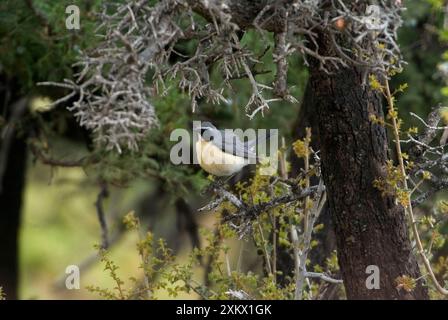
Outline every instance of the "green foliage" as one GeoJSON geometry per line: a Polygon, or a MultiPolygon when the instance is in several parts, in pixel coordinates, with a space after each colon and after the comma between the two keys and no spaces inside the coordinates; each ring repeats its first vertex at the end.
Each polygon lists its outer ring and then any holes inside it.
{"type": "Polygon", "coordinates": [[[399,167],[393,165],[393,161],[389,160],[387,162],[386,169],[387,171],[386,178],[379,178],[375,179],[373,184],[377,189],[381,191],[383,196],[392,196],[396,198],[397,202],[401,204],[403,207],[407,207],[409,204],[409,191],[404,189],[401,187],[403,179],[404,178],[401,172],[399,167]]]}
{"type": "Polygon", "coordinates": [[[170,149],[178,141],[169,141],[170,134],[173,129],[180,128],[191,130],[192,123],[188,115],[188,101],[174,91],[156,101],[156,107],[161,123],[160,127],[150,131],[146,139],[142,142],[138,151],[124,150],[120,155],[116,151],[97,148],[88,156],[93,160],[86,166],[86,172],[92,176],[119,186],[124,186],[136,179],[146,179],[151,178],[163,182],[166,191],[180,196],[189,195],[192,191],[199,192],[207,182],[203,174],[196,166],[180,165],[174,165],[170,159],[170,149]]]}
{"type": "Polygon", "coordinates": [[[402,276],[399,276],[396,280],[397,289],[399,290],[403,290],[407,292],[411,292],[415,289],[416,285],[416,280],[411,277],[410,277],[406,275],[402,276]]]}
{"type": "Polygon", "coordinates": [[[419,114],[427,114],[431,108],[442,102],[444,104],[447,100],[442,94],[441,90],[444,84],[440,74],[437,70],[442,61],[442,55],[444,51],[444,45],[439,36],[439,30],[443,30],[443,11],[438,9],[441,1],[437,0],[425,0],[421,1],[403,1],[407,9],[403,14],[404,25],[400,28],[398,38],[400,42],[400,47],[405,59],[408,63],[400,74],[395,77],[391,81],[392,87],[397,87],[403,83],[407,83],[411,89],[407,91],[406,95],[403,95],[397,103],[398,109],[403,110],[402,117],[407,123],[413,124],[414,120],[409,117],[409,112],[413,112],[419,114]]]}
{"type": "MultiPolygon", "coordinates": [[[[193,292],[203,299],[232,299],[239,295],[256,299],[294,299],[295,280],[288,277],[281,285],[277,279],[282,273],[275,268],[276,251],[281,249],[292,252],[293,246],[289,238],[289,230],[291,223],[300,224],[302,219],[295,211],[303,209],[302,201],[291,205],[281,205],[261,214],[252,223],[253,232],[249,236],[253,250],[258,255],[257,262],[262,268],[258,273],[254,270],[244,271],[239,267],[243,257],[240,252],[236,269],[231,267],[230,258],[233,254],[229,243],[238,236],[235,230],[227,223],[222,222],[223,218],[234,213],[235,209],[231,203],[225,201],[216,212],[218,221],[212,229],[200,229],[204,244],[202,248],[195,248],[188,255],[187,261],[181,262],[167,246],[163,239],[155,240],[152,233],[142,233],[143,227],[132,211],[126,215],[123,221],[127,229],[138,234],[139,238],[136,247],[141,259],[140,269],[143,275],[141,279],[132,278],[126,283],[118,275],[118,268],[109,258],[105,251],[100,252],[105,269],[115,284],[112,290],[91,286],[87,289],[107,299],[156,299],[161,291],[172,297],[176,297],[183,293],[188,294],[193,292]],[[197,269],[203,269],[204,275],[199,279],[197,269]],[[279,234],[279,244],[272,241],[279,234]]],[[[277,184],[272,190],[269,177],[257,174],[247,182],[239,182],[235,187],[240,199],[246,203],[258,204],[270,201],[272,198],[286,193],[283,186],[277,184]]],[[[314,266],[314,269],[334,272],[338,270],[336,257],[334,254],[325,266],[314,266]]],[[[312,293],[317,293],[321,287],[314,283],[311,287],[312,293]]],[[[244,241],[240,241],[240,250],[247,245],[244,241]]],[[[313,232],[319,232],[323,225],[318,225],[313,232]]],[[[311,247],[319,244],[315,241],[311,247]]]]}
{"type": "Polygon", "coordinates": [[[88,286],[87,289],[92,292],[95,292],[104,298],[114,300],[122,300],[127,298],[127,291],[123,287],[124,283],[116,272],[120,268],[111,260],[109,258],[106,251],[98,247],[99,250],[100,260],[104,265],[104,271],[108,272],[110,277],[114,281],[116,285],[113,290],[96,287],[92,286],[88,286]]]}
{"type": "Polygon", "coordinates": [[[70,76],[72,72],[71,66],[81,49],[94,42],[93,32],[94,24],[94,18],[90,11],[99,4],[99,0],[90,2],[78,0],[74,1],[55,1],[45,0],[23,1],[5,0],[0,3],[0,36],[2,40],[0,44],[0,62],[2,71],[11,78],[17,78],[24,94],[35,87],[36,82],[43,81],[59,81],[70,76]],[[65,22],[67,15],[64,9],[70,4],[75,4],[80,7],[81,15],[81,30],[71,32],[66,29],[65,22]]]}
{"type": "MultiPolygon", "coordinates": [[[[403,121],[399,118],[397,109],[395,108],[396,98],[396,93],[403,91],[401,86],[392,93],[390,89],[388,78],[383,80],[384,84],[377,80],[374,76],[370,76],[370,85],[372,89],[381,93],[387,101],[388,107],[388,112],[387,116],[388,122],[379,120],[375,117],[371,117],[374,123],[390,126],[392,132],[394,149],[395,149],[398,162],[396,167],[392,160],[387,160],[385,168],[386,174],[375,179],[373,183],[375,187],[381,191],[383,196],[393,196],[399,204],[403,207],[417,247],[417,251],[423,262],[426,271],[429,276],[431,283],[432,295],[446,296],[448,291],[435,275],[434,270],[430,262],[432,254],[432,249],[438,249],[442,247],[444,241],[440,239],[440,232],[444,225],[440,223],[443,219],[436,220],[434,216],[437,210],[433,210],[434,214],[424,215],[418,222],[417,220],[411,200],[412,194],[418,190],[420,193],[425,181],[431,181],[432,175],[429,171],[421,169],[413,172],[415,164],[409,160],[409,156],[402,151],[402,144],[401,135],[403,135],[402,125],[403,121]],[[412,180],[417,176],[416,172],[421,175],[420,181],[416,183],[412,180]],[[429,241],[419,234],[423,233],[426,238],[429,236],[429,241]],[[412,184],[413,186],[412,191],[408,186],[412,184]]],[[[415,289],[417,280],[405,274],[396,278],[396,289],[410,292],[415,289]]],[[[424,144],[425,148],[431,149],[431,147],[419,141],[411,136],[419,131],[412,127],[406,131],[410,141],[424,144]]],[[[421,156],[416,159],[421,165],[431,161],[429,157],[421,156]]],[[[445,211],[445,205],[442,201],[439,206],[439,212],[445,211]]],[[[443,119],[444,109],[438,111],[443,119]]]]}

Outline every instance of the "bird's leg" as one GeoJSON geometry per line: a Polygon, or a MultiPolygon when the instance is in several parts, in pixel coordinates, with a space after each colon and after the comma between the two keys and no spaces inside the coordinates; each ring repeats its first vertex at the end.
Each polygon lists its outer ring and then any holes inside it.
{"type": "Polygon", "coordinates": [[[236,172],[228,176],[223,177],[219,177],[216,181],[216,185],[214,185],[218,188],[222,188],[229,180],[235,176],[239,172],[236,172]]]}
{"type": "Polygon", "coordinates": [[[227,183],[231,178],[235,177],[238,172],[236,172],[222,179],[224,180],[223,183],[227,183]]]}
{"type": "Polygon", "coordinates": [[[217,189],[221,189],[235,174],[232,174],[232,175],[224,177],[216,177],[214,181],[213,181],[201,191],[201,195],[205,195],[207,193],[211,191],[212,192],[217,189]]]}

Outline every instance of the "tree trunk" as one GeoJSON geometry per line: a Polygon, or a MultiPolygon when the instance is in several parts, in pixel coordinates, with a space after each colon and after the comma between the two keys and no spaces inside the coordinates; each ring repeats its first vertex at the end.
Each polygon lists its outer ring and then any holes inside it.
{"type": "Polygon", "coordinates": [[[2,286],[7,299],[18,299],[19,253],[18,242],[22,201],[22,192],[24,188],[24,182],[26,166],[26,146],[24,140],[15,140],[12,144],[9,155],[7,168],[3,180],[4,188],[0,195],[0,286],[2,286]]]}
{"type": "Polygon", "coordinates": [[[339,263],[348,299],[427,299],[427,293],[419,280],[414,291],[410,293],[397,290],[396,278],[405,275],[415,279],[420,277],[419,267],[411,249],[407,226],[403,209],[390,197],[385,197],[373,185],[373,180],[385,176],[384,168],[387,158],[387,137],[385,128],[370,121],[369,115],[383,116],[380,98],[371,90],[362,84],[362,72],[355,68],[337,70],[330,75],[323,73],[314,60],[311,67],[311,82],[318,119],[323,175],[328,194],[328,200],[336,235],[339,263]],[[370,273],[366,273],[366,268],[370,265],[379,266],[380,289],[368,289],[365,282],[370,273]]]}
{"type": "MultiPolygon", "coordinates": [[[[19,253],[19,248],[18,243],[22,202],[22,195],[25,184],[26,160],[26,144],[24,136],[18,137],[14,124],[9,123],[9,133],[3,135],[0,141],[0,159],[1,163],[0,176],[0,287],[2,287],[7,299],[13,300],[18,298],[19,253]]],[[[24,98],[20,99],[18,103],[10,104],[11,100],[5,89],[0,92],[4,104],[0,107],[1,115],[10,121],[17,109],[25,110],[27,100],[24,98]]],[[[14,89],[13,81],[1,81],[12,93],[13,98],[17,98],[14,89]]]]}

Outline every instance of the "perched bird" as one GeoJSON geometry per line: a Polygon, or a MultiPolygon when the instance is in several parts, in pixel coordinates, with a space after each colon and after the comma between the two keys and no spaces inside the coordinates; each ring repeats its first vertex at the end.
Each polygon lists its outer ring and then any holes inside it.
{"type": "Polygon", "coordinates": [[[230,130],[218,130],[214,125],[209,122],[201,122],[201,124],[192,130],[199,136],[195,146],[198,162],[202,169],[211,174],[222,177],[231,176],[239,171],[245,166],[249,164],[255,164],[258,159],[256,152],[257,139],[244,142],[230,130]]]}

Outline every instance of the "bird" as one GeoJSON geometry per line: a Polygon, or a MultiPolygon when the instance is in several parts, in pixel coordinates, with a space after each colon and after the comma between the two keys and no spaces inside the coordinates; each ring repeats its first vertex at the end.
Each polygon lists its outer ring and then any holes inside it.
{"type": "Polygon", "coordinates": [[[211,122],[202,122],[192,129],[198,137],[195,147],[199,166],[208,173],[220,177],[230,177],[242,170],[242,168],[250,164],[256,164],[260,159],[256,153],[257,140],[255,139],[243,142],[232,130],[218,130],[211,122]]]}

